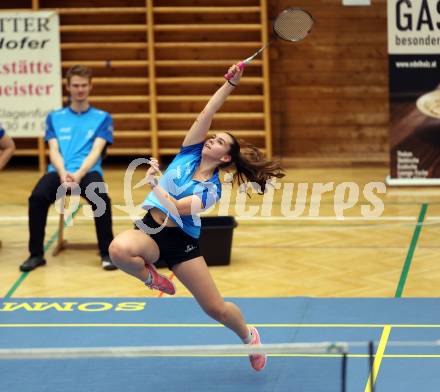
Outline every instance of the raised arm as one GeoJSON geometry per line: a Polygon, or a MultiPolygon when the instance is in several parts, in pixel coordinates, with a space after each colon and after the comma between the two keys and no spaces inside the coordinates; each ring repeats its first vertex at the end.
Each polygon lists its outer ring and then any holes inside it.
{"type": "Polygon", "coordinates": [[[229,68],[229,72],[233,74],[232,78],[224,83],[214,94],[210,99],[189,130],[181,146],[187,146],[199,143],[204,141],[209,130],[215,113],[219,110],[227,98],[236,87],[233,85],[238,85],[243,72],[237,65],[234,65],[229,68]]]}

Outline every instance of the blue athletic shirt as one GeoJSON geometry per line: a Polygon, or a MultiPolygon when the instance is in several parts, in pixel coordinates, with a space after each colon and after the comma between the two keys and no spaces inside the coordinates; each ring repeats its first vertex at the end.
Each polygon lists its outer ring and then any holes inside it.
{"type": "MultiPolygon", "coordinates": [[[[91,151],[95,140],[99,137],[107,141],[111,145],[113,141],[113,130],[112,117],[106,112],[89,106],[87,111],[79,113],[73,111],[69,106],[62,109],[49,113],[46,119],[46,131],[45,138],[46,142],[53,138],[57,139],[61,155],[63,158],[66,171],[73,173],[79,169],[84,161],[91,151]]],[[[102,158],[101,156],[89,171],[98,171],[102,176],[102,170],[101,166],[102,158]]],[[[51,163],[48,168],[48,172],[57,171],[51,163]]]]}
{"type": "Polygon", "coordinates": [[[4,128],[3,130],[0,126],[0,139],[3,138],[3,137],[5,134],[4,128]]]}
{"type": "MultiPolygon", "coordinates": [[[[182,147],[180,151],[170,164],[165,172],[161,177],[159,181],[160,186],[168,192],[173,197],[178,200],[188,196],[195,195],[200,197],[204,210],[215,204],[221,197],[221,184],[219,178],[218,170],[216,170],[212,177],[206,181],[201,181],[193,180],[192,178],[201,161],[201,154],[204,143],[200,143],[194,145],[182,147]]],[[[155,206],[166,214],[186,233],[194,238],[199,238],[200,234],[200,218],[196,215],[177,216],[168,211],[159,201],[154,192],[150,192],[143,204],[143,208],[148,210],[155,206]]]]}

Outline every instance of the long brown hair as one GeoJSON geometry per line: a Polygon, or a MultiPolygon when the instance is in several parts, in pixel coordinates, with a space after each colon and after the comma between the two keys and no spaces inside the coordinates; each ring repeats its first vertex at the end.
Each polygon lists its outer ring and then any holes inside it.
{"type": "Polygon", "coordinates": [[[231,166],[235,166],[235,171],[233,178],[238,182],[239,186],[247,181],[257,183],[261,188],[257,190],[259,194],[263,194],[266,188],[267,181],[274,177],[277,178],[281,178],[285,176],[279,163],[267,160],[261,151],[253,145],[240,140],[239,142],[231,133],[225,132],[231,137],[233,141],[230,148],[231,161],[220,165],[220,168],[226,168],[231,166]]]}

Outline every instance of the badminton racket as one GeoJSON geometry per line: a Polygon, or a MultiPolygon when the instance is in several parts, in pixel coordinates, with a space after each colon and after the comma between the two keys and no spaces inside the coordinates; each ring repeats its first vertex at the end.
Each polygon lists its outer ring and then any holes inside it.
{"type": "MultiPolygon", "coordinates": [[[[314,22],[314,20],[310,13],[300,8],[288,8],[279,14],[273,24],[273,33],[269,42],[251,56],[239,62],[238,67],[242,70],[247,65],[266,48],[277,39],[293,42],[297,42],[302,40],[311,32],[314,22]]],[[[225,79],[229,80],[234,75],[230,72],[224,75],[225,79]]]]}

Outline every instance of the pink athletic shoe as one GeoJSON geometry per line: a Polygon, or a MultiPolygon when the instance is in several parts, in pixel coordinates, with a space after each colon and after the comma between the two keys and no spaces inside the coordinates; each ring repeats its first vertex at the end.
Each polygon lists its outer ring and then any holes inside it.
{"type": "MultiPolygon", "coordinates": [[[[249,358],[252,366],[254,370],[259,371],[260,371],[264,368],[266,364],[267,358],[265,354],[256,354],[254,355],[249,355],[249,358]]],[[[252,340],[250,344],[253,345],[261,345],[260,337],[258,332],[256,328],[251,326],[249,328],[252,334],[252,340]]]]}
{"type": "Polygon", "coordinates": [[[147,284],[145,281],[145,285],[151,289],[158,290],[165,293],[169,295],[174,295],[176,291],[175,287],[172,281],[171,281],[165,276],[158,273],[155,267],[151,264],[146,263],[146,267],[151,274],[152,280],[151,284],[147,284]]]}

